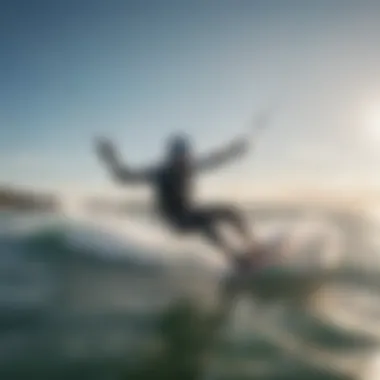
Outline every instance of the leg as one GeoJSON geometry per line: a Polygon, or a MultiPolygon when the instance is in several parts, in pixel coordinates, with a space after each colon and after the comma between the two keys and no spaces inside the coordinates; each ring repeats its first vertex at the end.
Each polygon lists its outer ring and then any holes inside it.
{"type": "Polygon", "coordinates": [[[214,245],[221,249],[230,257],[235,253],[226,243],[219,232],[217,226],[219,222],[226,222],[232,225],[243,238],[247,247],[251,247],[252,243],[252,240],[249,233],[248,226],[243,218],[238,211],[231,207],[223,206],[214,206],[210,207],[206,207],[188,211],[181,219],[181,225],[186,229],[200,232],[214,245]]]}
{"type": "MultiPolygon", "coordinates": [[[[207,221],[207,229],[209,237],[218,234],[216,226],[218,222],[226,222],[232,225],[243,239],[243,243],[245,246],[245,253],[238,260],[238,264],[245,268],[247,263],[250,263],[252,259],[252,255],[255,256],[260,253],[260,248],[255,241],[250,232],[248,224],[241,213],[232,206],[218,205],[201,209],[196,212],[204,217],[207,221]]],[[[235,252],[230,249],[229,252],[229,256],[235,252]]]]}
{"type": "Polygon", "coordinates": [[[202,210],[214,223],[222,222],[224,221],[230,223],[242,237],[245,241],[247,245],[252,245],[252,240],[251,235],[247,224],[240,212],[233,207],[221,205],[222,206],[215,206],[206,208],[202,210]]]}
{"type": "Polygon", "coordinates": [[[226,257],[230,260],[234,255],[231,248],[230,249],[215,226],[217,225],[211,221],[208,225],[206,224],[201,227],[201,231],[206,238],[207,239],[215,246],[223,251],[226,257]]]}
{"type": "MultiPolygon", "coordinates": [[[[205,237],[214,245],[221,249],[224,254],[228,260],[232,260],[232,263],[238,267],[241,270],[249,267],[251,263],[251,257],[250,252],[241,256],[236,254],[236,252],[229,247],[224,241],[217,229],[216,220],[210,219],[208,225],[205,224],[202,228],[202,232],[205,237]]],[[[226,297],[229,296],[228,292],[224,294],[226,297]]]]}
{"type": "Polygon", "coordinates": [[[211,244],[222,250],[229,260],[233,255],[233,251],[228,245],[225,240],[222,236],[217,227],[217,223],[220,218],[216,218],[216,214],[210,210],[202,209],[198,209],[194,210],[189,210],[174,223],[179,226],[182,231],[190,232],[194,232],[201,233],[211,244]]]}

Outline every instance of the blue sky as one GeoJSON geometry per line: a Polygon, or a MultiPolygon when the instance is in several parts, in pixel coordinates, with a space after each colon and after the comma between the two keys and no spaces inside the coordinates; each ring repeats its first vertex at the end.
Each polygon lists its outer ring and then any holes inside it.
{"type": "Polygon", "coordinates": [[[255,112],[262,107],[276,105],[273,126],[263,136],[254,154],[212,177],[209,181],[228,183],[246,189],[285,184],[316,186],[378,186],[380,130],[380,5],[375,1],[326,0],[318,1],[273,0],[251,1],[143,1],[99,0],[33,1],[7,0],[0,4],[0,101],[0,177],[4,183],[57,188],[98,188],[110,185],[107,177],[95,158],[92,149],[93,136],[100,134],[109,135],[117,141],[123,154],[131,164],[143,164],[159,157],[165,136],[175,130],[185,130],[192,135],[198,150],[202,152],[220,144],[239,133],[255,112]]]}

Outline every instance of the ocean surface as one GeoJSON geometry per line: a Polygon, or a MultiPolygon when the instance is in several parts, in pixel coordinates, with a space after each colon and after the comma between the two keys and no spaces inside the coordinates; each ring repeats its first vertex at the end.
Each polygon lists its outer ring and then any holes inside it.
{"type": "Polygon", "coordinates": [[[188,379],[345,379],[378,380],[380,376],[380,256],[376,213],[304,207],[275,207],[246,212],[259,236],[277,247],[286,240],[281,255],[270,258],[272,265],[260,273],[260,281],[247,284],[244,291],[237,291],[226,301],[224,284],[231,273],[230,265],[218,253],[193,237],[175,237],[155,220],[145,216],[123,216],[97,215],[73,210],[60,214],[27,214],[3,211],[0,216],[0,379],[9,379],[173,379],[181,377],[188,379]]]}

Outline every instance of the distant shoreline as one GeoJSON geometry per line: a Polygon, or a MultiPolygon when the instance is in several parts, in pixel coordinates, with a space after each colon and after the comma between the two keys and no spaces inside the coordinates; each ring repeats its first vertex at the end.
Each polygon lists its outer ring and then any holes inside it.
{"type": "MultiPolygon", "coordinates": [[[[335,194],[322,193],[315,193],[310,196],[299,194],[293,194],[290,196],[275,197],[277,196],[254,197],[251,201],[235,199],[237,200],[226,199],[221,202],[235,203],[244,209],[249,210],[255,210],[263,208],[281,208],[306,206],[314,208],[351,209],[359,209],[365,206],[369,201],[368,197],[339,197],[335,194]]],[[[64,205],[63,200],[57,194],[44,192],[35,190],[21,189],[17,187],[0,185],[0,211],[44,212],[56,212],[62,210],[64,205]]],[[[109,212],[119,214],[138,214],[155,211],[151,200],[136,200],[115,198],[111,196],[107,197],[101,197],[89,195],[81,199],[79,206],[90,212],[98,213],[109,212]]],[[[212,204],[215,201],[209,200],[212,204]]]]}
{"type": "Polygon", "coordinates": [[[41,193],[24,190],[17,189],[9,187],[0,187],[0,211],[17,211],[38,212],[55,211],[59,210],[61,206],[60,199],[55,195],[51,194],[41,193]]]}

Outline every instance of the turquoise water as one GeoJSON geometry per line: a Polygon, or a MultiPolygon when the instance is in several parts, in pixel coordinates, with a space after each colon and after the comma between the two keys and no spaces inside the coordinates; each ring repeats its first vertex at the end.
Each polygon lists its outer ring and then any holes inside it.
{"type": "MultiPolygon", "coordinates": [[[[138,244],[137,231],[126,233],[116,232],[115,223],[94,223],[93,218],[78,218],[45,214],[33,216],[3,212],[0,217],[0,309],[0,378],[93,379],[160,378],[217,379],[377,379],[380,374],[376,368],[378,357],[380,301],[376,249],[363,243],[360,235],[355,245],[362,248],[357,253],[363,265],[358,266],[350,249],[353,243],[352,219],[347,239],[351,245],[339,245],[339,265],[332,270],[316,266],[314,250],[312,266],[295,269],[291,266],[261,273],[260,279],[254,279],[248,291],[222,303],[222,270],[216,265],[204,262],[189,249],[174,255],[168,246],[166,253],[162,241],[143,247],[138,244]],[[314,275],[315,283],[312,294],[306,299],[306,286],[314,275]]],[[[127,221],[120,220],[116,224],[125,225],[127,221]]],[[[139,234],[144,236],[143,226],[139,234]]]]}

